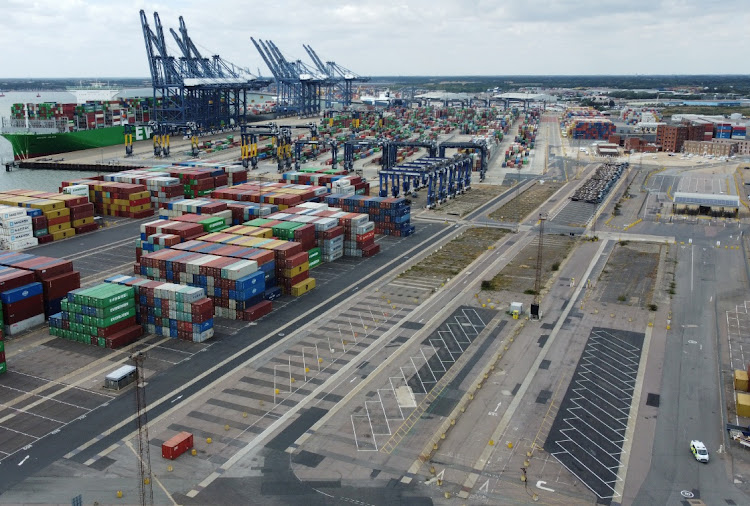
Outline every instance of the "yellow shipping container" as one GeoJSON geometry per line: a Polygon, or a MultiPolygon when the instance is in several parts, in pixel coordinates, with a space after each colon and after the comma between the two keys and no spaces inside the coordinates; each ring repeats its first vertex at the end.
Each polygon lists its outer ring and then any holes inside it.
{"type": "Polygon", "coordinates": [[[65,209],[65,203],[61,201],[52,200],[46,199],[34,199],[26,202],[27,207],[37,208],[45,211],[49,211],[57,209],[65,209]]]}
{"type": "Polygon", "coordinates": [[[273,237],[273,232],[271,228],[258,228],[258,229],[250,233],[249,235],[253,237],[262,238],[268,239],[273,237]]]}
{"type": "Polygon", "coordinates": [[[71,223],[69,222],[64,222],[66,223],[62,223],[48,226],[48,229],[49,233],[52,233],[69,229],[71,228],[71,223]]]}
{"type": "MultiPolygon", "coordinates": [[[[10,196],[5,199],[4,203],[7,205],[16,206],[33,200],[37,200],[39,199],[34,199],[30,197],[20,196],[10,196]]],[[[27,207],[24,204],[23,207],[27,207]]]]}
{"type": "Polygon", "coordinates": [[[84,217],[86,218],[82,218],[75,220],[71,222],[73,227],[78,227],[86,224],[93,223],[94,219],[94,217],[84,217]]]}
{"type": "MultiPolygon", "coordinates": [[[[315,278],[308,278],[299,283],[292,285],[291,290],[291,295],[296,297],[304,294],[315,288],[315,278]]],[[[748,409],[750,410],[750,406],[748,409]]]]}
{"type": "Polygon", "coordinates": [[[292,278],[304,272],[309,270],[309,262],[305,262],[300,265],[293,268],[283,269],[283,276],[287,278],[292,278]]]}
{"type": "Polygon", "coordinates": [[[750,394],[744,393],[737,393],[737,415],[747,418],[750,418],[750,394]]]}
{"type": "Polygon", "coordinates": [[[152,197],[150,191],[141,191],[143,192],[138,192],[128,195],[128,200],[132,201],[135,200],[139,200],[144,198],[148,198],[152,197]]]}
{"type": "Polygon", "coordinates": [[[65,202],[69,202],[68,201],[80,199],[80,195],[59,194],[59,195],[52,197],[47,197],[51,200],[57,200],[65,202]]]}
{"type": "Polygon", "coordinates": [[[71,211],[67,208],[52,209],[54,210],[43,211],[44,216],[48,219],[52,219],[64,216],[69,216],[71,211]]]}
{"type": "Polygon", "coordinates": [[[734,389],[738,391],[748,392],[749,388],[748,375],[747,371],[739,370],[734,370],[734,389]]]}
{"type": "Polygon", "coordinates": [[[57,231],[58,232],[53,232],[50,234],[54,237],[53,238],[54,241],[63,239],[71,237],[75,235],[75,230],[71,228],[69,228],[69,229],[57,231]]]}

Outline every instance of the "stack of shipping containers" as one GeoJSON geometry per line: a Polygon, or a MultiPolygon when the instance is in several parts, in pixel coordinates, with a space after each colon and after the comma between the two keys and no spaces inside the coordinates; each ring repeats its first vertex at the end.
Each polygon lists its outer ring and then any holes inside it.
{"type": "Polygon", "coordinates": [[[62,302],[62,311],[49,317],[50,334],[87,344],[114,349],[129,345],[143,335],[143,328],[136,322],[134,288],[107,283],[103,283],[90,288],[72,290],[62,302]]]}

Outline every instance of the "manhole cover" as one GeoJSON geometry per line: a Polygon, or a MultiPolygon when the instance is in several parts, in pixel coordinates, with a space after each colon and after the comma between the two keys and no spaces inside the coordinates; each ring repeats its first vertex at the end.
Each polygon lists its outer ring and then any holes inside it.
{"type": "Polygon", "coordinates": [[[693,492],[686,490],[682,490],[681,493],[682,496],[686,498],[693,498],[694,496],[693,492]]]}

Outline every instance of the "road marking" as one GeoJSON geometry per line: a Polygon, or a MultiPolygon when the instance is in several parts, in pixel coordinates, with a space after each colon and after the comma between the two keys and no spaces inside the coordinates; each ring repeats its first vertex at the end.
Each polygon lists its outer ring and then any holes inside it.
{"type": "Polygon", "coordinates": [[[29,455],[27,455],[24,457],[25,458],[21,460],[18,465],[19,466],[23,465],[28,458],[29,460],[29,455]]]}
{"type": "Polygon", "coordinates": [[[537,481],[536,486],[538,489],[543,490],[550,492],[555,492],[555,490],[548,487],[542,485],[548,483],[545,481],[539,480],[541,481],[537,481]]]}
{"type": "Polygon", "coordinates": [[[485,493],[489,493],[489,479],[479,488],[478,492],[480,493],[483,492],[485,493]]]}
{"type": "MultiPolygon", "coordinates": [[[[538,355],[501,420],[490,438],[496,441],[505,431],[516,411],[538,370],[541,362],[546,356],[556,339],[564,322],[586,284],[582,281],[576,289],[555,324],[544,346],[538,355]]],[[[601,242],[600,246],[594,255],[581,279],[584,280],[588,279],[609,241],[606,237],[601,242]]],[[[483,469],[487,464],[492,453],[493,447],[487,446],[473,466],[474,469],[483,469]]],[[[465,490],[470,490],[474,487],[479,476],[477,472],[471,472],[463,484],[465,490]]]]}
{"type": "Polygon", "coordinates": [[[183,395],[180,395],[178,396],[171,401],[171,403],[173,403],[177,401],[183,397],[183,395]]]}

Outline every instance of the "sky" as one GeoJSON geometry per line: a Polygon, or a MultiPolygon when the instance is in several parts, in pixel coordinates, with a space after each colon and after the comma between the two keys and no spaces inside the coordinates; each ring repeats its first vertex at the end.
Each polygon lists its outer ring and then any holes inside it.
{"type": "Polygon", "coordinates": [[[331,60],[361,75],[418,75],[422,76],[523,75],[750,74],[745,52],[750,40],[750,9],[746,0],[411,0],[343,1],[276,0],[266,2],[230,0],[131,1],[99,0],[0,0],[0,77],[150,77],[139,10],[144,8],[150,27],[154,29],[153,11],[158,11],[172,54],[180,54],[168,28],[179,29],[179,15],[183,16],[191,38],[204,56],[215,54],[267,77],[272,75],[249,39],[273,40],[288,60],[300,59],[312,66],[302,44],[310,44],[325,62],[331,60]]]}

